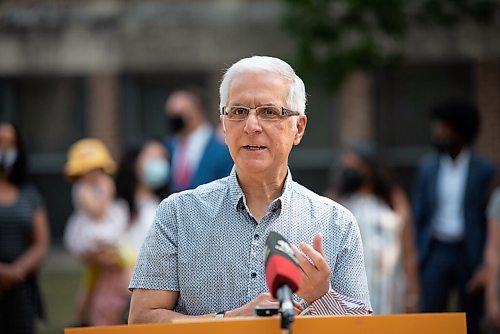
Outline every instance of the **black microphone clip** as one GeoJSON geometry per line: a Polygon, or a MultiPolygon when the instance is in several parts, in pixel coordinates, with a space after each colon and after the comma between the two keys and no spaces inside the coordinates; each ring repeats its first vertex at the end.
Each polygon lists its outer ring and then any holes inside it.
{"type": "Polygon", "coordinates": [[[292,295],[292,291],[289,286],[285,284],[278,288],[277,293],[277,297],[280,303],[281,323],[281,328],[284,329],[290,330],[290,326],[294,320],[294,309],[292,295]]]}

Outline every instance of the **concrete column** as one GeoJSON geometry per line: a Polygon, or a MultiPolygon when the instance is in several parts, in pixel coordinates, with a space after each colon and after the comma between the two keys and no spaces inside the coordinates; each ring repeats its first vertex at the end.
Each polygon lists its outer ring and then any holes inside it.
{"type": "Polygon", "coordinates": [[[121,130],[121,123],[119,105],[119,79],[115,74],[109,73],[97,73],[91,75],[88,79],[88,98],[87,121],[89,132],[89,136],[95,137],[100,139],[106,144],[112,155],[116,160],[120,157],[122,146],[120,128],[121,130]]]}
{"type": "Polygon", "coordinates": [[[498,164],[500,164],[500,61],[495,60],[489,61],[481,61],[475,64],[475,78],[476,98],[481,116],[481,127],[480,134],[477,141],[477,147],[480,152],[484,154],[498,164]]]}
{"type": "Polygon", "coordinates": [[[341,88],[340,93],[340,144],[344,147],[357,142],[372,142],[375,136],[374,111],[373,82],[372,77],[367,73],[362,71],[358,71],[351,74],[346,80],[341,88]]]}
{"type": "Polygon", "coordinates": [[[220,115],[219,106],[220,101],[219,90],[220,84],[222,77],[223,70],[215,69],[217,70],[210,71],[207,76],[207,93],[208,97],[207,99],[209,111],[209,118],[214,123],[214,127],[221,139],[223,139],[223,132],[219,116],[220,115]]]}
{"type": "Polygon", "coordinates": [[[219,122],[219,88],[222,76],[222,71],[214,70],[210,70],[207,74],[207,80],[206,91],[208,114],[209,118],[216,126],[219,122]]]}

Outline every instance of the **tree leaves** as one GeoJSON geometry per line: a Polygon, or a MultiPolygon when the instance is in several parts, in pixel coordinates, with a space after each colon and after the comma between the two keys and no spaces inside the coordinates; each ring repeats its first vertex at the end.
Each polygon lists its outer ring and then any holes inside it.
{"type": "Polygon", "coordinates": [[[369,69],[379,66],[393,63],[401,59],[400,48],[406,32],[411,24],[433,24],[439,26],[451,26],[466,20],[472,20],[481,24],[488,24],[493,18],[497,4],[495,0],[283,0],[286,5],[286,10],[283,20],[284,27],[296,44],[296,51],[291,61],[303,77],[321,78],[330,88],[336,89],[350,72],[360,69],[369,69]]]}

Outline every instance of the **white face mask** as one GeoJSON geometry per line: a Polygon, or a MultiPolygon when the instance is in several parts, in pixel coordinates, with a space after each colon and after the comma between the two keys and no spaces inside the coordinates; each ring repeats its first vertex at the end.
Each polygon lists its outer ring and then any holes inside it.
{"type": "Polygon", "coordinates": [[[9,149],[7,150],[0,150],[0,172],[10,172],[11,169],[15,162],[17,158],[17,150],[13,149],[9,149]]]}
{"type": "Polygon", "coordinates": [[[167,184],[168,177],[170,168],[169,162],[164,159],[151,159],[146,162],[141,177],[142,182],[143,182],[148,186],[153,189],[157,189],[167,184]]]}

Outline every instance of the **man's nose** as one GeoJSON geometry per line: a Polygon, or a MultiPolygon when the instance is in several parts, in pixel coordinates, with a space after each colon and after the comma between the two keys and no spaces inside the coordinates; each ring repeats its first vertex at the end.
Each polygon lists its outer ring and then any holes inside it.
{"type": "Polygon", "coordinates": [[[248,115],[245,121],[245,129],[244,127],[245,132],[249,133],[256,132],[261,132],[262,130],[256,111],[252,109],[253,110],[250,110],[248,115]]]}

